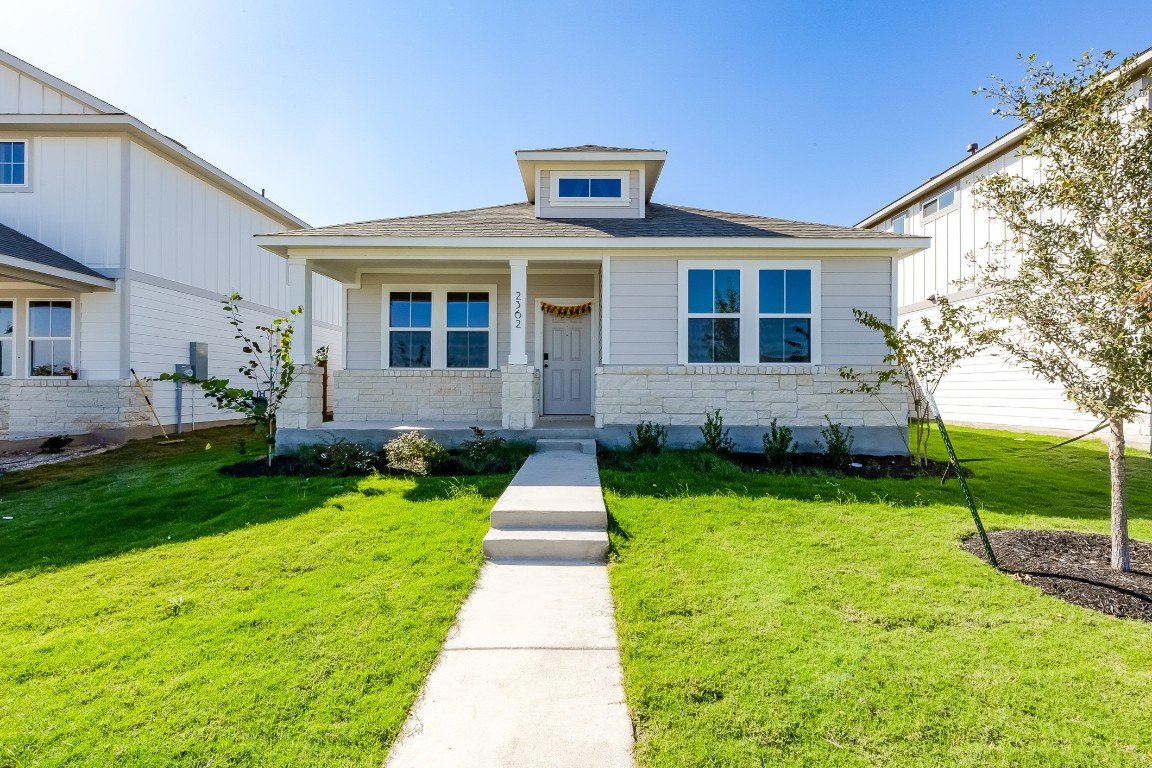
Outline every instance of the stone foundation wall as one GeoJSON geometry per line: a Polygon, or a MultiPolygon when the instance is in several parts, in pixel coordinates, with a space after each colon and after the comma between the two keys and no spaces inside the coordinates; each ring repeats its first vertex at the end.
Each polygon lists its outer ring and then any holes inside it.
{"type": "Polygon", "coordinates": [[[376,371],[350,370],[334,372],[333,401],[334,420],[339,421],[371,421],[385,419],[486,423],[500,423],[502,394],[501,374],[497,371],[395,370],[376,371]]]}
{"type": "Polygon", "coordinates": [[[296,428],[305,429],[320,426],[322,422],[323,380],[323,369],[318,366],[297,366],[297,374],[280,405],[276,415],[276,428],[296,428]]]}
{"type": "Polygon", "coordinates": [[[506,429],[531,429],[535,426],[539,409],[539,372],[531,365],[508,365],[501,370],[502,392],[502,427],[506,429]]]}
{"type": "MultiPolygon", "coordinates": [[[[651,421],[671,426],[703,424],[707,410],[721,410],[725,425],[767,427],[774,418],[791,427],[816,427],[825,425],[824,417],[850,427],[892,427],[906,417],[908,406],[902,387],[888,386],[882,395],[884,404],[865,394],[840,394],[837,390],[848,385],[831,366],[812,366],[801,369],[781,366],[689,366],[607,366],[595,368],[596,426],[623,425],[633,426],[641,421],[651,421]]],[[[857,372],[879,372],[882,368],[865,368],[857,372]]]]}
{"type": "MultiPolygon", "coordinates": [[[[116,432],[149,427],[153,421],[144,398],[131,380],[91,381],[51,377],[10,380],[0,392],[6,406],[6,431],[3,438],[13,440],[44,437],[58,434],[73,435],[116,432]]],[[[145,391],[151,392],[151,383],[144,382],[145,391]]]]}

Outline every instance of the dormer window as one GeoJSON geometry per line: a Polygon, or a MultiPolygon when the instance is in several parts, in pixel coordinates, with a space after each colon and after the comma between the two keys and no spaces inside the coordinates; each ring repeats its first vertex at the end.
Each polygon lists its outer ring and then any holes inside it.
{"type": "Polygon", "coordinates": [[[611,205],[625,205],[629,204],[628,185],[628,172],[594,172],[584,171],[574,172],[552,171],[551,176],[551,204],[556,205],[596,206],[611,205]]]}

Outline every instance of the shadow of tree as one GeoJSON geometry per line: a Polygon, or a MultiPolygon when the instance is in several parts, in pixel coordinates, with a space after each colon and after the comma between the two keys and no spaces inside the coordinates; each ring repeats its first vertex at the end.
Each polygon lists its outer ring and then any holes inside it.
{"type": "Polygon", "coordinates": [[[184,436],[185,443],[161,446],[154,441],[132,441],[122,448],[104,454],[5,475],[0,481],[0,518],[0,538],[0,577],[22,571],[53,569],[151,547],[217,535],[248,526],[288,518],[324,505],[331,497],[357,490],[359,482],[356,478],[230,478],[216,472],[220,466],[251,458],[237,455],[233,448],[238,439],[251,438],[251,430],[241,427],[210,429],[184,436]]]}

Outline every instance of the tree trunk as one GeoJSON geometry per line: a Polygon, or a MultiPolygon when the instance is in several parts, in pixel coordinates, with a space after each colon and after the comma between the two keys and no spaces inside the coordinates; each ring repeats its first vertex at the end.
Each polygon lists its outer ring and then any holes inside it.
{"type": "Polygon", "coordinates": [[[1112,419],[1110,423],[1111,431],[1111,439],[1109,447],[1109,456],[1111,476],[1111,565],[1114,570],[1126,572],[1131,571],[1131,559],[1127,520],[1127,495],[1124,424],[1123,419],[1112,419]]]}

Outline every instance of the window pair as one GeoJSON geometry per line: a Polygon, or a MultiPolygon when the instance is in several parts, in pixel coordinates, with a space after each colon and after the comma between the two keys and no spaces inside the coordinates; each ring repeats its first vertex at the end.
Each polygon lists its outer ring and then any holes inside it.
{"type": "Polygon", "coordinates": [[[813,335],[813,271],[806,268],[728,268],[724,269],[687,269],[687,362],[726,364],[812,363],[813,335]],[[746,334],[754,334],[754,357],[743,348],[746,334]],[[748,280],[756,281],[753,286],[741,285],[748,280]]]}
{"type": "Polygon", "coordinates": [[[492,365],[492,316],[489,291],[390,291],[388,295],[388,332],[387,347],[389,368],[447,368],[451,369],[488,368],[492,365]]]}
{"type": "MultiPolygon", "coordinates": [[[[34,376],[68,376],[72,368],[72,301],[29,301],[28,306],[28,329],[29,375],[34,376]]],[[[14,347],[15,307],[13,301],[0,301],[0,376],[14,376],[14,347]]]]}

